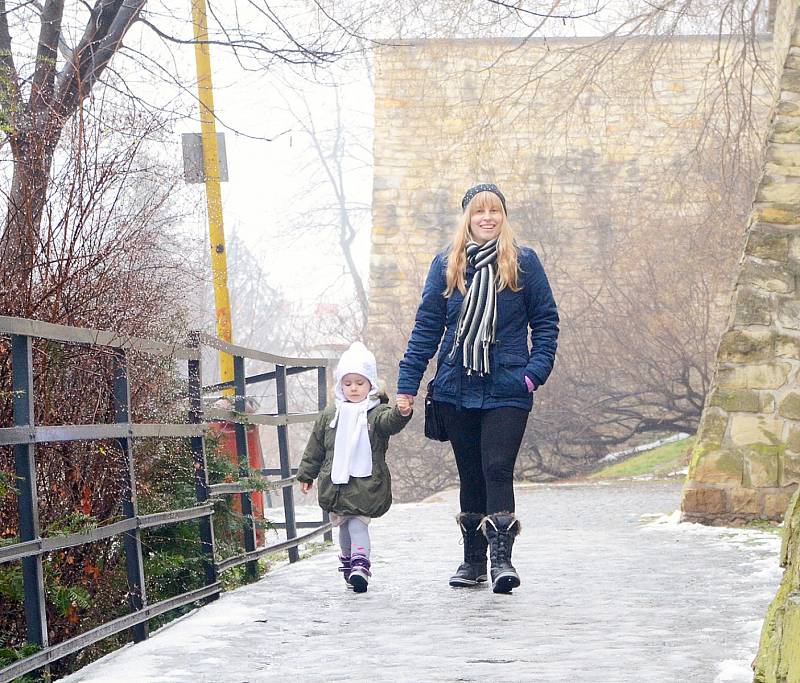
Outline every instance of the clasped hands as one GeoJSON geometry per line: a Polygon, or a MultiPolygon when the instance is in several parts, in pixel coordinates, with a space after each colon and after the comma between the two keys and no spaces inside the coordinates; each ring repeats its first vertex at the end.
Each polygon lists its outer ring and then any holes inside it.
{"type": "Polygon", "coordinates": [[[398,394],[396,397],[396,404],[399,411],[402,416],[407,416],[411,414],[413,407],[414,400],[414,396],[405,394],[398,394]]]}

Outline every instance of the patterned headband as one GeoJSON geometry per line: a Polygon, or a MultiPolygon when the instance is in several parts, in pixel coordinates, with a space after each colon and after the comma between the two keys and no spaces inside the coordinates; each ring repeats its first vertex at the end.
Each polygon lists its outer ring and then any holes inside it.
{"type": "Polygon", "coordinates": [[[482,192],[490,192],[498,196],[503,206],[504,211],[507,213],[506,201],[504,196],[497,186],[491,183],[481,183],[467,190],[461,202],[462,211],[465,211],[470,201],[478,194],[482,192]]]}

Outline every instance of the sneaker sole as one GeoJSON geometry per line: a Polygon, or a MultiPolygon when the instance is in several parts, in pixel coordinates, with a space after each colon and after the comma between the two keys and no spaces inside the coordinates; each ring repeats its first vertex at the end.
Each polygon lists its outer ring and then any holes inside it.
{"type": "Polygon", "coordinates": [[[450,579],[449,584],[452,587],[473,587],[487,581],[487,575],[482,575],[473,581],[468,579],[458,578],[454,577],[450,579]]]}
{"type": "Polygon", "coordinates": [[[499,576],[494,580],[493,587],[493,593],[510,593],[515,588],[520,586],[520,578],[514,574],[504,574],[499,576]]]}
{"type": "Polygon", "coordinates": [[[368,588],[368,580],[361,576],[351,576],[350,585],[351,583],[352,588],[355,593],[362,593],[367,592],[368,588]]]}

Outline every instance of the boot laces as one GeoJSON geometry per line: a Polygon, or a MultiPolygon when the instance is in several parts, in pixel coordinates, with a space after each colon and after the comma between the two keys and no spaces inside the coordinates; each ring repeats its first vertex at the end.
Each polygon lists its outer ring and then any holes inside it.
{"type": "Polygon", "coordinates": [[[496,537],[494,545],[495,557],[504,558],[507,562],[510,558],[510,554],[512,539],[511,534],[509,529],[496,529],[496,537]]]}

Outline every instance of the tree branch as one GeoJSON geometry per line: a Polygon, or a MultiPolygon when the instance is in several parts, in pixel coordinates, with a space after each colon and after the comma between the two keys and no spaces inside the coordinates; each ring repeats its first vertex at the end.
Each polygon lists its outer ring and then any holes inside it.
{"type": "Polygon", "coordinates": [[[8,23],[8,13],[5,0],[0,0],[0,114],[2,118],[2,123],[6,125],[6,120],[12,112],[20,109],[19,79],[13,57],[11,39],[8,23]]]}
{"type": "Polygon", "coordinates": [[[36,63],[29,100],[29,107],[32,112],[40,112],[50,108],[53,96],[59,40],[64,8],[64,0],[47,0],[41,12],[40,19],[40,31],[37,50],[36,63]]]}
{"type": "Polygon", "coordinates": [[[117,52],[126,33],[145,4],[147,0],[98,0],[90,16],[83,36],[73,53],[73,58],[67,62],[58,79],[57,99],[62,115],[68,115],[74,112],[80,102],[87,97],[113,56],[117,52]]]}

